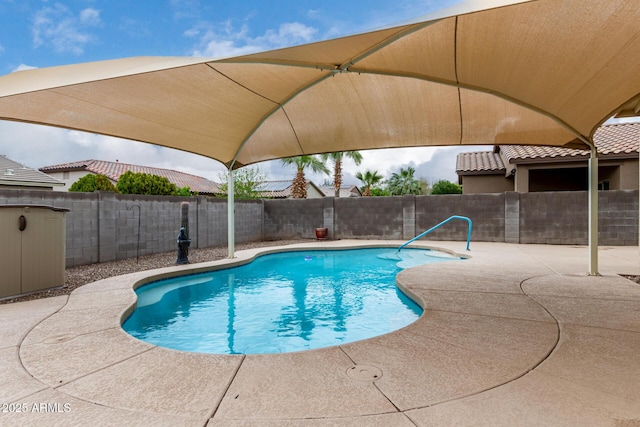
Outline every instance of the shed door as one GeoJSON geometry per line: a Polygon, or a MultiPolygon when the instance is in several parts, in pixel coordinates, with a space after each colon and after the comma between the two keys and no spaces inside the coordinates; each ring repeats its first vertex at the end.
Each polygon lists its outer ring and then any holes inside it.
{"type": "Polygon", "coordinates": [[[0,210],[0,236],[2,236],[2,241],[0,244],[0,297],[21,294],[21,233],[19,229],[19,218],[22,213],[22,209],[18,208],[6,208],[0,210]]]}
{"type": "Polygon", "coordinates": [[[66,227],[64,214],[46,209],[30,209],[28,213],[23,214],[27,217],[27,227],[22,233],[22,292],[25,293],[64,285],[65,249],[65,231],[66,227]]]}

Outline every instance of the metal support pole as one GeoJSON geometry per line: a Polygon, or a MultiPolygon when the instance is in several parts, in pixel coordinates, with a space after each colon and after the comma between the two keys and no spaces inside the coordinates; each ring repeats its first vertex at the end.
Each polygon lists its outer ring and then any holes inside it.
{"type": "Polygon", "coordinates": [[[234,184],[233,171],[230,166],[228,173],[228,186],[227,190],[228,194],[228,258],[231,259],[235,257],[235,213],[234,190],[234,184]]]}
{"type": "Polygon", "coordinates": [[[588,163],[589,171],[588,183],[589,187],[588,199],[589,207],[589,224],[588,231],[589,253],[589,268],[588,275],[595,276],[599,275],[598,268],[598,164],[597,151],[595,145],[591,144],[591,156],[588,163]]]}

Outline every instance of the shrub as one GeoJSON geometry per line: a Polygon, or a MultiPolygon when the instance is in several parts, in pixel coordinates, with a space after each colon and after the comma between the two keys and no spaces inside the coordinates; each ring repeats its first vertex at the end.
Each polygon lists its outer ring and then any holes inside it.
{"type": "Polygon", "coordinates": [[[166,178],[155,175],[143,173],[136,173],[129,171],[121,175],[118,181],[117,188],[121,194],[158,195],[177,195],[177,187],[166,178]]]}
{"type": "Polygon", "coordinates": [[[93,174],[89,174],[82,177],[72,184],[69,189],[70,192],[88,192],[101,191],[118,192],[117,188],[113,185],[109,178],[104,175],[100,174],[95,175],[93,174]]]}
{"type": "Polygon", "coordinates": [[[447,180],[440,180],[434,184],[431,191],[431,195],[444,194],[462,194],[462,189],[460,185],[451,182],[447,180]]]}

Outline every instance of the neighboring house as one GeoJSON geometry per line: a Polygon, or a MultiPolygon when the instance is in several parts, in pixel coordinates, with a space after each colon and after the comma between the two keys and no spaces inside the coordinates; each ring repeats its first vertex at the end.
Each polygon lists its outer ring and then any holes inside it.
{"type": "Polygon", "coordinates": [[[75,182],[82,177],[88,174],[101,174],[107,176],[115,186],[122,173],[129,171],[136,173],[145,173],[165,177],[179,188],[188,187],[192,192],[196,192],[201,195],[213,195],[220,192],[217,184],[205,178],[173,170],[135,165],[117,162],[112,162],[97,160],[86,160],[44,167],[39,170],[66,183],[66,188],[58,191],[65,191],[75,182]]]}
{"type": "MultiPolygon", "coordinates": [[[[267,181],[262,183],[257,187],[260,194],[259,198],[280,199],[291,198],[292,189],[293,185],[291,180],[278,180],[274,181],[267,181]]],[[[320,188],[311,181],[307,180],[307,198],[320,198],[325,197],[325,195],[320,188]]]]}
{"type": "MultiPolygon", "coordinates": [[[[494,147],[492,151],[461,153],[457,156],[456,172],[464,194],[487,193],[496,193],[508,191],[527,192],[588,190],[588,160],[591,152],[584,150],[539,146],[502,145],[494,147]]],[[[625,123],[621,124],[604,125],[595,132],[594,140],[598,153],[598,188],[603,190],[639,189],[639,166],[638,162],[640,139],[640,123],[625,123]]]]}
{"type": "MultiPolygon", "coordinates": [[[[362,194],[358,187],[354,185],[340,186],[340,192],[339,197],[361,197],[362,194]]],[[[334,186],[321,186],[320,188],[324,194],[328,197],[334,197],[335,193],[335,189],[334,186]]]]}
{"type": "Polygon", "coordinates": [[[64,190],[64,183],[50,176],[35,169],[30,168],[9,159],[3,155],[0,155],[0,188],[23,189],[43,190],[50,191],[56,188],[60,188],[64,190]]]}

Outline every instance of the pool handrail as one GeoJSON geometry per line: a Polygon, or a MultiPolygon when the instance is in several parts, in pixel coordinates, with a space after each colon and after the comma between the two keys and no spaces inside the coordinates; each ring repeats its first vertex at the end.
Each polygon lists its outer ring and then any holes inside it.
{"type": "Polygon", "coordinates": [[[458,215],[454,215],[434,226],[415,237],[404,243],[399,247],[397,252],[399,252],[402,248],[419,239],[443,225],[454,219],[460,219],[468,221],[468,226],[467,241],[466,250],[470,250],[470,242],[472,231],[472,222],[470,218],[458,215]]]}

